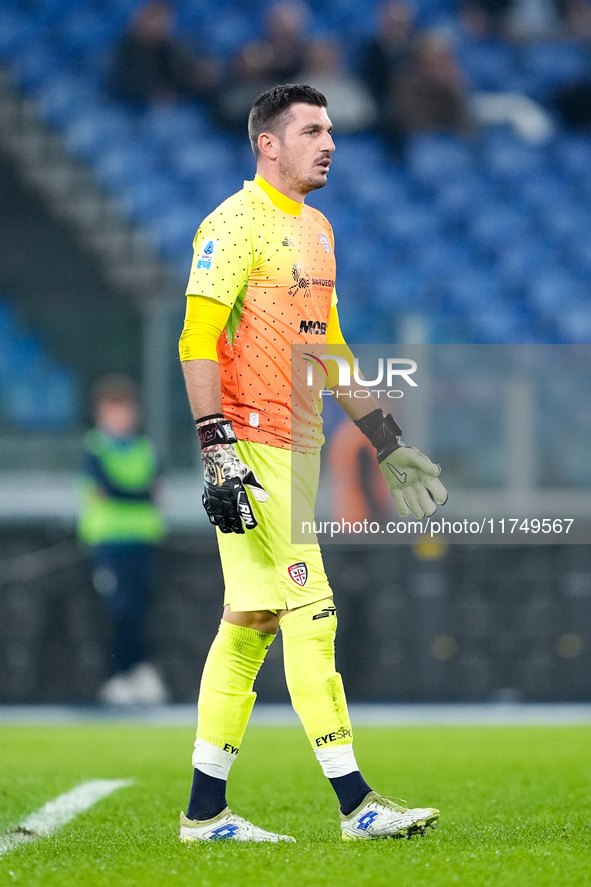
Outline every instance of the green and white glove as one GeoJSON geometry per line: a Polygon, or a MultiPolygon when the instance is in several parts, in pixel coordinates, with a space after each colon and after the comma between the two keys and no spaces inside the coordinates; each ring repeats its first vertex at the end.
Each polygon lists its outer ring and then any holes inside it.
{"type": "Polygon", "coordinates": [[[438,478],[442,467],[435,464],[415,447],[408,447],[400,439],[401,429],[390,414],[384,415],[381,409],[376,409],[355,423],[368,438],[377,451],[378,464],[387,482],[398,511],[403,518],[412,514],[418,519],[434,514],[436,506],[445,504],[448,497],[446,489],[438,478]]]}

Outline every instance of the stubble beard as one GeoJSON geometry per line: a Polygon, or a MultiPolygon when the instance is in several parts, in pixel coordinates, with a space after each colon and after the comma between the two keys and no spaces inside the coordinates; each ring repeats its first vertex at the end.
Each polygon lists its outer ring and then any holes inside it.
{"type": "Polygon", "coordinates": [[[315,178],[311,175],[303,179],[294,166],[289,160],[283,159],[279,161],[279,172],[282,179],[290,189],[305,196],[312,191],[323,188],[327,182],[327,176],[315,178]]]}

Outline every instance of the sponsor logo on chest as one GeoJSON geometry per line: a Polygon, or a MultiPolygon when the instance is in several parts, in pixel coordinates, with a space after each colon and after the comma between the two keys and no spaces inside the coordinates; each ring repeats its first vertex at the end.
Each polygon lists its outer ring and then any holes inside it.
{"type": "Polygon", "coordinates": [[[327,322],[307,320],[300,320],[299,334],[326,335],[327,327],[327,322]]]}

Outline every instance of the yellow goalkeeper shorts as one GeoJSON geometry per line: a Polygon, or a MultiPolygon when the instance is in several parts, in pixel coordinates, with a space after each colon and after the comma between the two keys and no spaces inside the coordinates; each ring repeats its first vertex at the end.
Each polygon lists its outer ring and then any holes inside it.
{"type": "Polygon", "coordinates": [[[291,543],[291,523],[292,497],[298,497],[298,513],[304,512],[313,518],[320,471],[320,454],[300,453],[255,442],[239,441],[234,445],[240,459],[251,468],[271,498],[261,504],[249,495],[258,525],[255,529],[245,531],[244,535],[217,533],[225,586],[224,605],[229,605],[233,612],[291,609],[309,604],[332,595],[324,569],[320,548],[316,541],[299,544],[291,543]]]}

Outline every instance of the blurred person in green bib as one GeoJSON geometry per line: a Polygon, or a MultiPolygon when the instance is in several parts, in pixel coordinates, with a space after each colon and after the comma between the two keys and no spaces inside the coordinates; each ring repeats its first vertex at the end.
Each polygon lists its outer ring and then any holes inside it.
{"type": "Polygon", "coordinates": [[[156,456],[150,440],[139,432],[141,414],[138,389],[132,379],[121,375],[111,375],[99,381],[94,390],[93,403],[95,426],[85,436],[82,497],[78,526],[79,538],[90,548],[93,570],[93,584],[106,606],[112,629],[109,678],[99,690],[99,701],[112,705],[159,704],[166,700],[166,688],[156,668],[146,660],[146,616],[157,573],[158,545],[165,533],[164,522],[155,498],[159,470],[156,456]]]}

